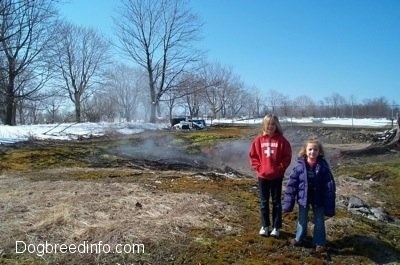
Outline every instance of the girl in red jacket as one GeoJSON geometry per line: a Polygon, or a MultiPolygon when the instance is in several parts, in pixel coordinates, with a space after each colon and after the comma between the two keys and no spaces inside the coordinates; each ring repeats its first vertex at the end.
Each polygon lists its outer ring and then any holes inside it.
{"type": "Polygon", "coordinates": [[[282,187],[282,183],[285,171],[290,164],[292,156],[292,152],[290,144],[287,139],[283,136],[283,132],[278,117],[272,114],[268,114],[263,118],[262,133],[255,138],[252,143],[250,148],[249,155],[251,166],[257,173],[259,187],[260,201],[261,227],[259,234],[263,236],[268,236],[270,231],[270,236],[278,237],[282,224],[282,206],[281,201],[282,187]],[[270,218],[269,199],[270,195],[272,199],[272,224],[270,218]]]}

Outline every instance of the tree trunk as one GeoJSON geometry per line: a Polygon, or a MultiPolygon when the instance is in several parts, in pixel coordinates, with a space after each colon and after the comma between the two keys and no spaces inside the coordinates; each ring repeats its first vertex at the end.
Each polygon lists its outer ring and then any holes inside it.
{"type": "Polygon", "coordinates": [[[26,124],[26,123],[23,111],[23,104],[21,100],[19,103],[20,104],[15,104],[16,110],[18,110],[19,120],[19,124],[23,124],[22,125],[26,124]]]}
{"type": "Polygon", "coordinates": [[[6,102],[6,109],[5,124],[8,125],[16,125],[14,124],[13,123],[13,114],[12,116],[13,108],[13,102],[12,98],[8,98],[6,102]]]}
{"type": "Polygon", "coordinates": [[[75,102],[75,110],[76,122],[80,123],[81,121],[81,106],[79,102],[75,102]]]}
{"type": "Polygon", "coordinates": [[[16,116],[15,96],[13,90],[14,92],[14,82],[13,77],[12,79],[10,75],[9,80],[9,84],[7,85],[6,102],[6,106],[5,111],[6,109],[5,120],[5,124],[8,125],[13,126],[11,125],[16,125],[16,120],[15,116],[16,116]]]}
{"type": "Polygon", "coordinates": [[[151,123],[155,123],[156,121],[156,106],[155,102],[152,101],[151,103],[150,110],[150,118],[149,122],[151,123]]]}

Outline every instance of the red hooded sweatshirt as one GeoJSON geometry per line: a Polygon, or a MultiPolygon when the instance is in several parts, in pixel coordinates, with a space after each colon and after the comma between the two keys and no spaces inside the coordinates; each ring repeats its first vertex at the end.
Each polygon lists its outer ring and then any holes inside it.
{"type": "Polygon", "coordinates": [[[277,133],[272,136],[266,135],[260,135],[255,138],[252,143],[249,151],[250,163],[252,168],[257,171],[258,177],[268,179],[272,179],[283,178],[285,171],[290,164],[292,157],[292,152],[290,144],[286,138],[281,134],[277,133]]]}

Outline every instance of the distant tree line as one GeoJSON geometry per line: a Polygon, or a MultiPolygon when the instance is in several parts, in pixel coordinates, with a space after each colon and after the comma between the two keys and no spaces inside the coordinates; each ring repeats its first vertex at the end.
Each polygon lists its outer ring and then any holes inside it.
{"type": "Polygon", "coordinates": [[[141,120],[155,122],[161,119],[166,120],[176,116],[219,118],[260,117],[269,112],[288,117],[376,117],[392,119],[399,111],[399,105],[382,97],[360,101],[354,97],[346,99],[337,93],[318,101],[307,96],[292,98],[281,91],[270,90],[264,93],[260,88],[247,86],[231,68],[218,62],[208,62],[204,52],[195,47],[200,37],[202,23],[188,8],[186,0],[121,0],[114,18],[116,40],[111,41],[94,29],[75,25],[60,18],[57,8],[59,0],[0,0],[0,122],[6,125],[69,122],[128,121],[141,120]],[[123,63],[112,54],[115,50],[122,54],[123,63]]]}

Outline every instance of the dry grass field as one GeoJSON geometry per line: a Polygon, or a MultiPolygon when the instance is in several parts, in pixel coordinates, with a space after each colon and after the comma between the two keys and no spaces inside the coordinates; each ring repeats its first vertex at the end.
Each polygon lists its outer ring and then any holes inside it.
{"type": "Polygon", "coordinates": [[[249,127],[227,126],[192,132],[174,132],[170,131],[148,132],[130,136],[112,136],[73,142],[31,142],[1,148],[0,156],[0,264],[252,264],[400,264],[400,223],[399,196],[400,179],[399,148],[377,155],[359,152],[354,155],[340,155],[343,149],[361,150],[372,143],[367,141],[373,132],[364,129],[356,132],[343,128],[312,128],[308,127],[284,128],[295,155],[301,142],[312,133],[318,135],[326,145],[338,187],[338,210],[336,216],[326,220],[329,252],[318,256],[311,247],[291,247],[287,241],[293,237],[297,211],[284,215],[284,226],[280,239],[258,236],[259,225],[258,200],[256,181],[248,165],[247,153],[250,141],[258,133],[258,128],[249,127]],[[371,220],[347,211],[345,203],[350,196],[358,196],[370,204],[382,206],[396,221],[389,223],[371,220]]]}

